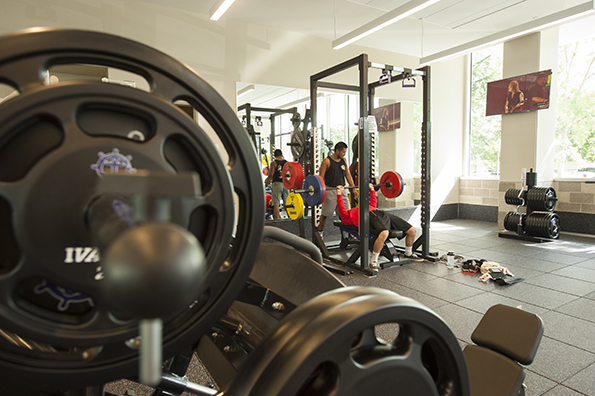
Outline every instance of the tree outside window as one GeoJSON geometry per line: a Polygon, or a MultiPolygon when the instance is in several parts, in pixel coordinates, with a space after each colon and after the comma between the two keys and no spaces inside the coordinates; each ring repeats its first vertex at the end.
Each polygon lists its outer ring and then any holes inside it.
{"type": "Polygon", "coordinates": [[[558,78],[556,122],[556,148],[555,155],[557,177],[595,177],[595,35],[578,41],[560,46],[558,60],[558,78]]]}
{"type": "Polygon", "coordinates": [[[471,56],[472,67],[471,86],[471,123],[469,152],[469,175],[474,176],[482,176],[499,175],[501,132],[501,115],[485,117],[486,109],[487,83],[502,78],[502,46],[496,46],[485,52],[474,52],[471,56]]]}

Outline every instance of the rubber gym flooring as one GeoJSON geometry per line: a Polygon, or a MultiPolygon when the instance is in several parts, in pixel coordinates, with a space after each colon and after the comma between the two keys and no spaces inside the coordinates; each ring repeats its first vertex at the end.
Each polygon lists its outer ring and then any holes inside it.
{"type": "MultiPolygon", "coordinates": [[[[443,254],[450,250],[469,259],[485,259],[497,262],[525,281],[509,286],[499,286],[491,282],[486,284],[479,281],[479,275],[464,275],[458,268],[448,269],[443,263],[417,262],[380,271],[378,276],[370,278],[358,273],[338,278],[347,285],[359,285],[386,288],[421,302],[439,314],[450,326],[462,347],[471,342],[470,335],[485,311],[491,306],[499,303],[521,307],[540,316],[545,323],[545,332],[534,362],[526,368],[526,396],[546,395],[554,396],[595,395],[595,238],[562,233],[559,240],[546,243],[535,243],[498,237],[497,224],[468,220],[450,220],[431,223],[431,239],[430,250],[443,254]]],[[[107,390],[114,392],[134,388],[137,395],[150,395],[149,391],[135,384],[119,382],[108,386],[107,390]]],[[[189,373],[189,380],[207,385],[209,381],[198,362],[194,362],[189,373]]],[[[492,381],[497,381],[497,375],[486,368],[486,387],[492,381]]]]}

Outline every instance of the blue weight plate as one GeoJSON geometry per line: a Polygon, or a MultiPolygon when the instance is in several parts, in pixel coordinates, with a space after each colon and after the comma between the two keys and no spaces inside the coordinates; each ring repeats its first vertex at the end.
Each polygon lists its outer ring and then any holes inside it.
{"type": "Polygon", "coordinates": [[[304,190],[310,190],[303,193],[304,200],[308,205],[313,206],[319,205],[323,201],[325,191],[325,187],[322,181],[315,175],[309,175],[306,179],[304,183],[304,190]]]}

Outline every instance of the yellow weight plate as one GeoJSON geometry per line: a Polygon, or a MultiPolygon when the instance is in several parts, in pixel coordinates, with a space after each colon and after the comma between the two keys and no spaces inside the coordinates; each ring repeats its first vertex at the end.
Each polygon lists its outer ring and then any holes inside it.
{"type": "Polygon", "coordinates": [[[286,206],[285,204],[286,211],[290,219],[295,220],[302,218],[304,213],[304,204],[302,196],[300,194],[291,192],[288,196],[286,200],[286,206]]]}
{"type": "Polygon", "coordinates": [[[268,155],[263,155],[261,158],[261,163],[264,165],[269,165],[270,163],[270,156],[268,155]]]}

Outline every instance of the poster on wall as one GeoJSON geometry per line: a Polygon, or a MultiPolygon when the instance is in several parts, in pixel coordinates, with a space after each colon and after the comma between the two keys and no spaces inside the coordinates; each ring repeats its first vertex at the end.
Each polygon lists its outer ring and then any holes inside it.
{"type": "Polygon", "coordinates": [[[548,70],[538,72],[491,82],[487,84],[486,116],[523,112],[549,108],[551,80],[552,70],[548,70]]]}
{"type": "Polygon", "coordinates": [[[400,103],[395,103],[384,106],[374,109],[374,115],[376,120],[377,128],[379,132],[385,131],[389,131],[394,130],[400,128],[400,103]]]}

